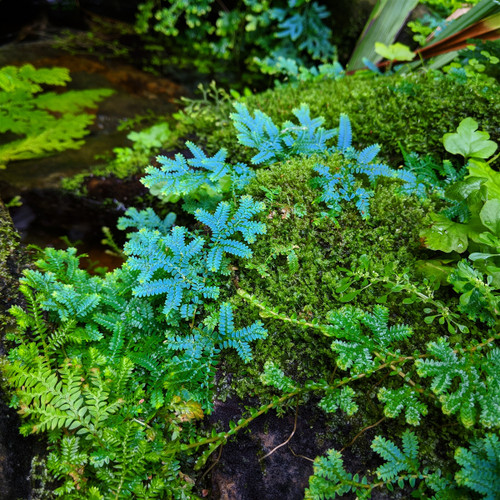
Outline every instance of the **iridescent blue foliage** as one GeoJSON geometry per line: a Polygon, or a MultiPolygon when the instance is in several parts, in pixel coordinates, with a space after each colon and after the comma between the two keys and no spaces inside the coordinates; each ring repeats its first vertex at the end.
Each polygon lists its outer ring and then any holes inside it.
{"type": "Polygon", "coordinates": [[[217,274],[225,272],[224,258],[227,253],[248,259],[253,253],[247,243],[255,242],[256,234],[265,234],[265,224],[250,219],[265,208],[263,204],[252,200],[250,196],[242,196],[238,208],[233,208],[229,202],[220,202],[214,214],[201,209],[197,210],[195,214],[196,219],[210,228],[212,235],[208,241],[203,237],[189,231],[183,226],[174,226],[167,234],[153,228],[142,227],[139,231],[130,235],[129,241],[125,244],[124,253],[129,256],[126,266],[138,272],[138,283],[134,288],[134,294],[139,297],[165,295],[163,311],[169,317],[176,312],[180,312],[182,317],[190,316],[191,305],[203,303],[205,299],[217,299],[219,292],[217,274]],[[245,243],[234,238],[239,231],[245,243]]]}

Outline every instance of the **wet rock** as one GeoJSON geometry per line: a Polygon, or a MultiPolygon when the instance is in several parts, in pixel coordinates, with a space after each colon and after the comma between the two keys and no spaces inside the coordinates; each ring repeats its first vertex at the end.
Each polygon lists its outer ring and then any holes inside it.
{"type": "MultiPolygon", "coordinates": [[[[14,409],[8,407],[8,393],[3,377],[0,381],[0,499],[5,500],[15,500],[29,498],[31,488],[29,479],[32,456],[41,448],[34,438],[27,439],[21,436],[18,431],[20,420],[14,409]]],[[[13,321],[7,311],[13,304],[21,304],[22,300],[17,290],[18,282],[22,269],[28,265],[29,260],[26,254],[19,244],[19,238],[14,228],[8,212],[0,199],[0,355],[5,355],[6,348],[5,341],[5,333],[13,328],[13,321]]]]}
{"type": "MultiPolygon", "coordinates": [[[[207,488],[205,497],[214,500],[302,500],[313,471],[313,460],[331,449],[342,450],[344,466],[348,472],[374,478],[373,471],[384,462],[369,446],[377,433],[387,433],[390,423],[383,422],[378,426],[369,426],[359,435],[360,424],[364,426],[358,414],[350,417],[339,411],[332,420],[331,414],[327,417],[317,405],[317,401],[310,400],[300,405],[296,413],[291,410],[279,417],[274,410],[258,417],[220,449],[214,452],[204,476],[211,478],[209,485],[200,480],[200,487],[207,488]]],[[[218,426],[220,430],[229,428],[229,421],[238,421],[242,415],[242,409],[249,406],[258,407],[255,403],[232,398],[224,402],[215,400],[214,411],[209,417],[210,424],[218,426]]],[[[371,497],[375,500],[400,500],[411,497],[410,488],[393,491],[374,489],[371,497]]],[[[350,493],[337,498],[348,500],[355,500],[355,496],[350,493]]]]}

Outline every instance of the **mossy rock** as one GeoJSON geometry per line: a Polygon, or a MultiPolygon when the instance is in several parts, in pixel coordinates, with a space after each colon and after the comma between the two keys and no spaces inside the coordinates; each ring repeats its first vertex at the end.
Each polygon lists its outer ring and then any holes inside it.
{"type": "MultiPolygon", "coordinates": [[[[328,313],[347,304],[371,312],[379,299],[386,294],[383,277],[392,278],[388,271],[400,276],[406,273],[413,283],[422,283],[423,278],[418,271],[417,261],[432,256],[422,245],[419,233],[435,203],[397,194],[398,181],[386,180],[379,183],[370,204],[371,217],[365,221],[352,202],[342,202],[342,212],[335,220],[325,215],[325,206],[317,200],[320,193],[311,181],[317,174],[312,170],[319,159],[300,157],[260,170],[247,191],[255,198],[266,202],[267,208],[260,218],[267,225],[267,234],[252,245],[254,255],[250,262],[240,261],[233,280],[237,286],[288,317],[294,315],[309,322],[328,323],[328,313]],[[342,289],[343,278],[367,261],[366,281],[360,279],[346,289],[342,289]],[[290,263],[288,256],[292,249],[298,258],[298,266],[290,263]],[[360,289],[364,290],[345,303],[347,292],[360,289]],[[383,279],[378,283],[371,283],[375,275],[383,279]]],[[[259,396],[263,402],[278,394],[275,389],[263,385],[260,379],[266,362],[272,361],[297,383],[301,384],[308,380],[329,380],[336,372],[336,377],[348,376],[336,367],[336,355],[331,348],[332,339],[315,329],[268,317],[240,296],[234,299],[239,316],[236,324],[246,324],[260,319],[269,332],[268,337],[254,343],[252,362],[243,366],[236,356],[226,354],[222,369],[234,392],[243,398],[259,396]]],[[[383,418],[383,404],[376,399],[380,381],[388,388],[400,387],[400,378],[375,375],[356,382],[351,386],[357,393],[356,401],[360,409],[352,418],[340,411],[329,415],[325,431],[334,433],[341,421],[349,424],[351,430],[345,444],[364,428],[383,418]]],[[[445,325],[435,324],[430,327],[424,320],[424,303],[406,304],[402,301],[409,296],[396,291],[385,298],[384,306],[389,309],[389,326],[406,324],[413,328],[413,334],[409,339],[399,342],[395,348],[407,353],[424,350],[427,342],[448,335],[445,325]]],[[[468,431],[452,426],[445,445],[426,457],[436,467],[453,461],[453,446],[458,446],[468,431]]],[[[436,426],[449,422],[438,407],[434,407],[431,400],[425,426],[416,427],[415,431],[423,443],[439,434],[436,426]]],[[[404,416],[383,425],[384,436],[397,440],[405,428],[404,416]]],[[[449,289],[444,288],[438,297],[456,310],[457,301],[449,289]]],[[[333,155],[325,161],[332,167],[344,160],[340,155],[333,155]]],[[[360,448],[367,449],[370,443],[359,441],[360,448]]],[[[305,405],[316,405],[312,397],[305,405]]],[[[472,323],[463,317],[464,322],[473,329],[472,323]]]]}
{"type": "Polygon", "coordinates": [[[0,199],[0,334],[0,340],[3,336],[3,331],[8,325],[12,325],[14,321],[8,314],[8,310],[17,300],[18,294],[17,290],[19,277],[22,269],[27,263],[27,259],[24,253],[20,248],[19,243],[19,236],[13,225],[9,214],[7,210],[0,199]]]}
{"type": "MultiPolygon", "coordinates": [[[[462,119],[470,116],[478,122],[481,130],[487,131],[495,140],[500,134],[500,88],[494,84],[487,86],[482,82],[462,84],[448,77],[433,73],[371,78],[346,77],[338,81],[327,80],[311,83],[304,83],[296,86],[290,85],[264,92],[247,98],[245,103],[251,111],[258,109],[269,115],[277,125],[287,120],[297,121],[291,111],[302,103],[306,103],[310,109],[312,117],[324,116],[326,128],[334,128],[338,126],[341,112],[347,114],[352,122],[354,147],[362,148],[375,143],[381,144],[381,157],[395,166],[402,161],[400,145],[408,152],[433,155],[438,159],[446,155],[441,139],[444,134],[455,130],[462,119]]],[[[228,106],[214,108],[214,117],[207,113],[197,122],[194,132],[204,140],[209,151],[214,152],[223,147],[229,150],[231,161],[249,161],[252,152],[237,143],[236,133],[229,117],[231,110],[228,106]]]]}
{"type": "MultiPolygon", "coordinates": [[[[310,183],[317,175],[313,169],[318,160],[314,158],[305,159],[299,157],[258,171],[256,180],[249,186],[248,193],[255,198],[266,202],[267,208],[261,219],[267,225],[267,233],[252,246],[254,255],[249,264],[241,260],[238,272],[237,286],[288,315],[296,314],[299,318],[327,323],[328,312],[348,304],[370,310],[378,299],[385,294],[383,284],[369,285],[361,280],[342,290],[343,280],[352,268],[368,266],[370,276],[383,276],[390,267],[395,275],[406,273],[417,279],[416,262],[429,254],[420,241],[419,233],[432,202],[428,201],[424,206],[417,198],[397,195],[398,181],[387,180],[378,184],[370,205],[371,216],[367,221],[362,218],[354,203],[342,202],[342,213],[335,219],[325,216],[326,205],[316,202],[321,192],[310,183]],[[347,302],[347,294],[361,288],[366,289],[347,302]]],[[[248,368],[257,379],[265,360],[274,359],[294,375],[302,379],[314,377],[321,370],[330,370],[333,365],[334,353],[330,350],[331,339],[291,324],[273,320],[267,325],[270,336],[256,345],[256,362],[248,368]]],[[[427,329],[418,318],[423,310],[401,306],[401,295],[390,294],[385,305],[391,310],[391,321],[398,323],[416,324],[415,338],[423,338],[427,329]]],[[[339,155],[333,155],[325,162],[332,167],[345,160],[339,155]]],[[[243,317],[258,317],[257,311],[245,307],[243,317]]],[[[247,385],[251,379],[243,377],[243,385],[247,385]]]]}
{"type": "MultiPolygon", "coordinates": [[[[26,498],[31,497],[30,474],[31,459],[35,453],[43,453],[44,447],[31,438],[24,438],[18,433],[19,420],[15,410],[7,406],[8,398],[4,385],[4,380],[0,384],[0,498],[26,498]]],[[[18,282],[22,269],[27,266],[29,259],[27,255],[20,246],[18,234],[13,225],[8,212],[0,199],[0,371],[1,369],[1,356],[5,355],[4,337],[6,332],[14,328],[15,322],[8,312],[12,305],[21,303],[18,291],[18,282]]]]}

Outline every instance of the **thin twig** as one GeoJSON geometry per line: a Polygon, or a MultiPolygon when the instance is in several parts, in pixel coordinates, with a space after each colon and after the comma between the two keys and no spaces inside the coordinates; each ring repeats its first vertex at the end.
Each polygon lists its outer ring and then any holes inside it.
{"type": "Polygon", "coordinates": [[[220,460],[222,452],[223,446],[223,444],[221,444],[219,448],[219,453],[216,459],[212,465],[204,472],[200,479],[201,481],[215,466],[220,460]]]}
{"type": "Polygon", "coordinates": [[[378,426],[381,422],[385,420],[386,417],[383,417],[377,422],[376,423],[366,427],[359,432],[353,439],[352,441],[341,449],[340,452],[341,453],[347,448],[351,446],[364,432],[374,427],[378,426]]]}
{"type": "Polygon", "coordinates": [[[293,450],[289,445],[289,449],[295,457],[298,457],[303,458],[311,462],[314,462],[314,460],[310,458],[303,455],[297,454],[293,451],[293,450]]]}
{"type": "Polygon", "coordinates": [[[293,431],[292,432],[286,441],[277,446],[268,453],[263,457],[258,460],[261,461],[273,454],[276,450],[285,445],[291,440],[296,431],[298,414],[299,402],[297,402],[295,414],[294,425],[293,431]]]}

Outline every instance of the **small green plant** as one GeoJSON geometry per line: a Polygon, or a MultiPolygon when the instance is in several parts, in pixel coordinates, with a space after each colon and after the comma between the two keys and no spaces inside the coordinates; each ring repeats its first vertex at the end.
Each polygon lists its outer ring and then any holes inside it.
{"type": "MultiPolygon", "coordinates": [[[[119,178],[125,178],[135,174],[143,168],[144,164],[148,162],[153,155],[162,149],[175,141],[175,135],[171,130],[168,123],[159,123],[138,131],[133,131],[128,134],[126,138],[132,142],[132,147],[118,147],[113,149],[113,157],[104,165],[99,165],[88,171],[82,172],[72,177],[65,177],[61,184],[64,189],[71,190],[77,192],[85,192],[84,181],[90,176],[105,176],[113,175],[119,178]]],[[[97,158],[100,160],[108,160],[107,156],[97,158]]]]}
{"type": "Polygon", "coordinates": [[[83,137],[88,134],[88,127],[93,121],[93,115],[84,111],[96,107],[98,102],[114,92],[109,89],[75,90],[62,93],[50,92],[43,92],[43,86],[65,86],[70,80],[69,71],[65,68],[44,68],[36,69],[30,64],[19,67],[7,66],[0,69],[0,134],[4,134],[0,146],[0,168],[4,168],[9,162],[46,156],[67,149],[77,149],[83,145],[83,137]]]}
{"type": "Polygon", "coordinates": [[[425,239],[426,246],[434,250],[463,253],[469,250],[469,258],[481,272],[488,272],[490,282],[495,288],[500,288],[500,176],[490,165],[495,159],[485,160],[494,154],[498,145],[489,139],[489,133],[477,131],[478,125],[472,118],[465,118],[460,124],[456,133],[445,134],[443,138],[444,147],[449,153],[462,155],[468,161],[465,167],[468,174],[465,179],[448,187],[444,193],[444,198],[452,205],[441,213],[430,214],[432,223],[431,227],[423,230],[421,234],[425,239]]]}

